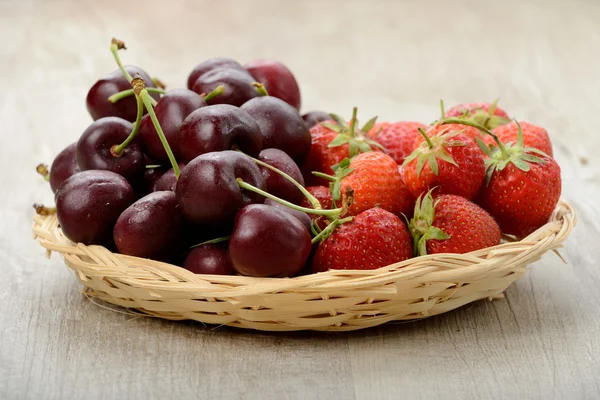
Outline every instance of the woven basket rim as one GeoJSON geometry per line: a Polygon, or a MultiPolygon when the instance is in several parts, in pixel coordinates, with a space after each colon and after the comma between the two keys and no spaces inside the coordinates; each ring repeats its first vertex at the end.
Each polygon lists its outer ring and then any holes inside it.
{"type": "MultiPolygon", "coordinates": [[[[349,269],[345,270],[335,270],[288,278],[263,278],[235,275],[231,276],[195,274],[173,264],[114,253],[102,246],[73,243],[62,235],[55,215],[43,216],[35,215],[33,226],[34,238],[49,252],[56,251],[63,255],[84,256],[99,253],[104,256],[108,254],[117,259],[128,268],[137,267],[141,263],[149,264],[158,271],[162,269],[169,273],[175,269],[179,270],[179,274],[187,278],[186,287],[181,286],[182,280],[165,280],[163,290],[193,290],[206,289],[206,282],[210,281],[214,285],[224,284],[228,287],[251,284],[280,285],[286,282],[294,282],[294,286],[316,286],[325,285],[331,289],[335,289],[328,278],[344,278],[348,280],[367,279],[387,274],[401,275],[428,272],[425,270],[438,268],[453,269],[447,266],[439,267],[440,262],[454,264],[457,269],[462,268],[461,264],[468,264],[489,258],[496,254],[509,253],[522,254],[525,246],[525,251],[535,249],[536,245],[552,236],[552,247],[559,247],[569,234],[577,221],[576,211],[568,202],[560,200],[548,223],[526,237],[518,241],[510,241],[491,247],[463,254],[445,253],[416,257],[374,270],[349,269]],[[431,267],[420,266],[416,268],[410,268],[416,260],[430,263],[431,267]],[[49,234],[53,230],[55,234],[49,234]]],[[[108,277],[125,278],[120,272],[123,267],[115,266],[114,270],[110,268],[103,268],[101,274],[108,277]]]]}

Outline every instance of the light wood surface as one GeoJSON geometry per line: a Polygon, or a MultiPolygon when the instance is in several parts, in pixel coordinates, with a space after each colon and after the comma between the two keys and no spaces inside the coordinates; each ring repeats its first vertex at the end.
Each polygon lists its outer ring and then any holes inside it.
{"type": "Polygon", "coordinates": [[[0,161],[0,251],[2,255],[0,301],[0,399],[217,399],[518,399],[600,399],[600,279],[599,252],[600,138],[596,121],[600,104],[600,2],[596,1],[305,1],[5,1],[0,2],[0,113],[2,146],[0,161]],[[107,47],[113,35],[128,42],[124,62],[140,65],[173,87],[181,87],[193,65],[211,56],[231,56],[242,61],[268,56],[287,63],[301,83],[304,110],[323,109],[347,115],[356,104],[364,121],[376,113],[383,120],[416,120],[427,122],[437,118],[439,98],[448,104],[501,98],[501,105],[515,117],[545,126],[553,137],[556,158],[563,170],[563,194],[579,212],[579,223],[561,253],[567,264],[551,253],[535,264],[524,278],[509,288],[505,300],[472,304],[457,311],[415,323],[395,324],[348,334],[269,334],[223,328],[213,330],[194,323],[176,323],[148,318],[133,318],[98,307],[79,294],[80,285],[56,255],[49,261],[31,236],[32,202],[52,203],[50,191],[33,170],[38,161],[50,162],[58,151],[77,138],[90,122],[84,101],[88,88],[99,77],[115,68],[107,47]]]}

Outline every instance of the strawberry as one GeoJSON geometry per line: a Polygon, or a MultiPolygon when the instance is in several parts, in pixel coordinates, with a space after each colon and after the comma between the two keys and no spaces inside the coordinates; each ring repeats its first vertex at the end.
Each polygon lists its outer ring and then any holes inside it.
{"type": "Polygon", "coordinates": [[[416,198],[433,188],[436,194],[456,194],[471,200],[476,194],[484,181],[485,169],[483,154],[481,150],[476,148],[472,140],[461,132],[462,128],[456,131],[454,125],[435,125],[428,130],[429,134],[434,133],[431,137],[425,131],[420,130],[424,139],[410,156],[406,158],[403,164],[404,179],[412,195],[416,198]]]}
{"type": "Polygon", "coordinates": [[[499,226],[490,214],[476,204],[462,197],[454,195],[440,195],[434,200],[430,191],[422,198],[418,199],[415,208],[414,215],[409,224],[409,228],[414,241],[415,255],[419,255],[443,253],[465,253],[496,245],[500,243],[501,234],[499,226]]]}
{"type": "Polygon", "coordinates": [[[343,202],[349,188],[353,194],[353,202],[348,211],[348,215],[356,215],[370,208],[379,207],[398,215],[402,213],[409,213],[413,208],[414,200],[409,191],[403,190],[405,186],[403,179],[398,170],[398,166],[390,156],[380,152],[361,153],[351,160],[345,160],[336,167],[336,175],[341,178],[338,189],[334,183],[332,187],[333,199],[337,200],[341,198],[343,202]]]}
{"type": "Polygon", "coordinates": [[[459,118],[474,122],[489,129],[493,129],[497,127],[508,123],[510,120],[507,113],[502,109],[497,106],[497,100],[492,103],[468,103],[456,105],[444,113],[442,104],[442,114],[449,118],[459,118]]]}
{"type": "MultiPolygon", "coordinates": [[[[318,200],[321,205],[321,209],[331,209],[333,204],[332,197],[329,187],[323,186],[310,186],[305,189],[311,194],[318,200]]],[[[318,219],[317,223],[320,229],[325,229],[329,222],[324,216],[319,219],[319,216],[314,214],[309,214],[312,220],[316,220],[318,219]]],[[[310,202],[304,197],[300,205],[306,208],[313,208],[310,202]]]]}
{"type": "Polygon", "coordinates": [[[312,261],[312,272],[322,272],[331,269],[343,270],[348,269],[372,270],[405,260],[412,257],[412,243],[410,235],[405,225],[399,217],[381,208],[371,208],[353,217],[343,218],[352,220],[342,224],[320,243],[312,261]]]}
{"type": "Polygon", "coordinates": [[[357,122],[356,117],[357,110],[354,107],[351,122],[346,122],[340,117],[334,114],[330,114],[334,120],[322,122],[313,126],[310,130],[311,138],[311,148],[306,160],[301,168],[306,184],[311,186],[324,185],[328,184],[323,179],[319,179],[312,175],[313,171],[329,174],[333,174],[332,166],[338,164],[345,158],[353,157],[361,152],[368,152],[382,146],[368,138],[364,132],[368,132],[372,128],[375,123],[375,117],[365,124],[362,129],[357,130],[356,126],[357,122]]]}
{"type": "Polygon", "coordinates": [[[496,139],[496,145],[489,149],[481,142],[482,149],[488,152],[489,157],[486,161],[486,184],[484,184],[478,197],[479,204],[489,212],[496,220],[504,233],[511,234],[521,237],[527,236],[547,222],[559,200],[561,192],[561,183],[560,168],[554,159],[550,158],[538,149],[531,147],[524,147],[524,138],[520,124],[516,123],[518,130],[516,143],[504,143],[496,139]]]}
{"type": "Polygon", "coordinates": [[[411,154],[414,149],[416,139],[421,137],[417,128],[426,128],[426,126],[418,122],[404,122],[388,123],[376,123],[368,133],[368,136],[379,143],[387,150],[387,154],[391,156],[397,164],[402,164],[405,158],[411,154]]]}
{"type": "MultiPolygon", "coordinates": [[[[528,147],[536,148],[542,151],[551,157],[553,156],[552,145],[549,137],[547,131],[543,128],[527,122],[520,122],[523,136],[523,144],[528,147]]],[[[515,121],[498,127],[492,130],[501,142],[506,143],[511,142],[516,143],[518,139],[518,126],[515,121]]],[[[486,135],[484,141],[487,145],[495,143],[493,136],[486,135]]]]}

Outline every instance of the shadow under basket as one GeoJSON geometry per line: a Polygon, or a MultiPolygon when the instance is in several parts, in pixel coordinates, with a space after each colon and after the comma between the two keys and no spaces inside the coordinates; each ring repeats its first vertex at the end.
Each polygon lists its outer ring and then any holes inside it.
{"type": "Polygon", "coordinates": [[[537,260],[546,252],[558,249],[570,233],[576,222],[575,210],[567,203],[561,200],[547,224],[520,241],[509,242],[466,254],[441,254],[418,257],[375,270],[336,270],[292,278],[258,278],[239,276],[197,275],[179,267],[165,263],[113,253],[102,246],[88,246],[71,242],[61,232],[56,215],[34,217],[33,233],[48,253],[59,252],[84,286],[86,296],[153,316],[173,320],[196,320],[204,323],[267,331],[293,331],[297,330],[346,331],[368,328],[392,321],[420,319],[452,310],[477,300],[498,297],[512,283],[525,274],[527,265],[537,260]]]}

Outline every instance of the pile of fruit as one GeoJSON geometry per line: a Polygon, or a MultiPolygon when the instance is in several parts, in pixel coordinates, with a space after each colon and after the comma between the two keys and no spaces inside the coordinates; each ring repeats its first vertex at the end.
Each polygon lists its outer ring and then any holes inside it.
{"type": "Polygon", "coordinates": [[[56,208],[37,206],[38,213],[55,213],[65,237],[87,245],[102,245],[123,254],[169,262],[200,274],[237,274],[260,277],[288,277],[337,269],[375,269],[425,254],[468,252],[500,244],[501,236],[521,238],[546,224],[561,194],[560,168],[552,156],[552,147],[545,128],[514,120],[495,103],[460,104],[443,112],[431,125],[414,122],[376,122],[375,117],[360,127],[355,108],[348,122],[338,115],[315,111],[300,115],[300,92],[293,74],[280,62],[259,60],[244,65],[227,58],[212,58],[196,66],[189,75],[186,89],[166,90],[163,84],[138,67],[122,65],[119,50],[126,48],[121,41],[112,39],[111,50],[119,68],[92,85],[87,97],[87,108],[94,122],[48,166],[40,164],[37,170],[47,178],[55,195],[56,208]]]}

